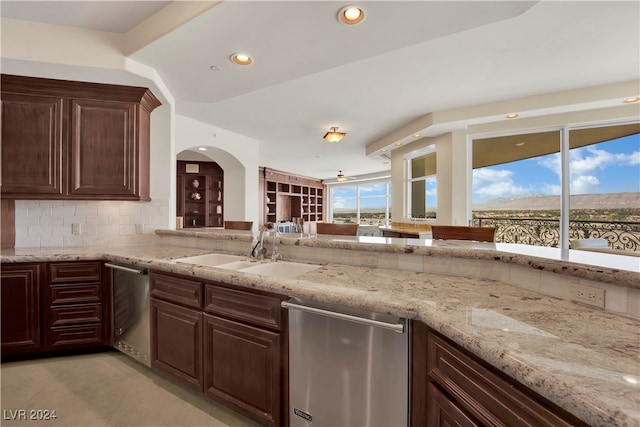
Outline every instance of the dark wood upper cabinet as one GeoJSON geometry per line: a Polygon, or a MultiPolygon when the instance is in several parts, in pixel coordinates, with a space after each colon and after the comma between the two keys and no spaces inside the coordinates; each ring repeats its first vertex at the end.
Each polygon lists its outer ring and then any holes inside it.
{"type": "Polygon", "coordinates": [[[13,194],[33,192],[43,195],[59,196],[63,195],[62,178],[62,157],[63,99],[59,97],[36,96],[2,92],[2,196],[7,197],[13,194]]]}
{"type": "Polygon", "coordinates": [[[25,199],[137,200],[149,200],[150,113],[161,104],[147,88],[2,75],[2,180],[1,193],[4,198],[25,199]]]}

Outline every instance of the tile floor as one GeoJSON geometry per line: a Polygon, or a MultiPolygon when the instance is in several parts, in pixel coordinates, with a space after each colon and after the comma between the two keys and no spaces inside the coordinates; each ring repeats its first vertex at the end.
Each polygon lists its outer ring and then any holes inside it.
{"type": "Polygon", "coordinates": [[[255,427],[259,425],[195,392],[175,384],[118,352],[102,353],[3,363],[0,367],[1,394],[0,399],[1,412],[0,425],[7,426],[107,427],[112,426],[159,427],[202,426],[255,427]],[[57,418],[53,420],[30,420],[31,410],[55,411],[57,418]],[[26,420],[21,416],[20,410],[25,410],[26,420]]]}

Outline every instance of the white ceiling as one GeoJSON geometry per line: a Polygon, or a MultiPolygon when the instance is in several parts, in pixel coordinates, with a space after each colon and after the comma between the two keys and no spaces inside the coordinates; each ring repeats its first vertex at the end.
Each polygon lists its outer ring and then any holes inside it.
{"type": "MultiPolygon", "coordinates": [[[[367,18],[359,25],[348,27],[337,23],[337,12],[350,2],[316,1],[223,1],[176,29],[159,38],[131,55],[132,59],[155,68],[176,99],[176,112],[261,141],[261,165],[319,178],[333,178],[339,169],[352,176],[390,169],[379,157],[366,157],[364,148],[427,113],[534,95],[631,80],[640,78],[640,2],[550,1],[536,2],[514,1],[471,2],[453,1],[375,1],[353,2],[366,8],[367,18]],[[321,137],[333,125],[348,133],[340,144],[328,144],[321,137]],[[243,68],[228,61],[230,54],[241,51],[253,55],[254,64],[243,68]],[[214,64],[222,70],[210,71],[214,64]]],[[[119,32],[125,32],[170,2],[142,1],[70,2],[1,1],[1,16],[119,32]]]]}

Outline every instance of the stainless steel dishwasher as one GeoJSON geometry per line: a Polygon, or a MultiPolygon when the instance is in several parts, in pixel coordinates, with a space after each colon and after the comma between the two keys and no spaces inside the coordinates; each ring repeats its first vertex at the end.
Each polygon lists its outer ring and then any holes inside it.
{"type": "Polygon", "coordinates": [[[354,310],[296,299],[281,303],[289,312],[289,379],[290,426],[355,427],[400,427],[408,425],[409,413],[409,344],[408,321],[397,316],[354,310]]]}
{"type": "Polygon", "coordinates": [[[147,269],[110,262],[104,264],[112,270],[113,323],[113,347],[127,355],[150,367],[150,345],[149,278],[147,269]]]}

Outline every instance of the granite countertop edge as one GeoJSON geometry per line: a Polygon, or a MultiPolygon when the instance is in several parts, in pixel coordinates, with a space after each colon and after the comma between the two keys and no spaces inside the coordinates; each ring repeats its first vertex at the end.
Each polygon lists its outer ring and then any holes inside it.
{"type": "MultiPolygon", "coordinates": [[[[392,290],[383,290],[353,278],[391,275],[410,279],[412,275],[420,274],[421,279],[436,287],[449,286],[447,280],[491,286],[504,286],[520,298],[533,298],[529,294],[537,294],[485,279],[462,279],[458,277],[386,270],[337,264],[325,264],[315,272],[307,273],[295,279],[278,281],[261,276],[174,262],[175,258],[212,252],[211,250],[157,245],[153,248],[139,247],[107,248],[101,250],[83,250],[80,254],[68,248],[61,253],[51,252],[31,255],[2,255],[1,262],[45,262],[91,260],[105,260],[140,266],[155,270],[201,278],[206,280],[223,281],[232,285],[324,302],[390,313],[421,321],[441,333],[522,384],[593,426],[640,426],[640,414],[629,414],[640,405],[640,401],[631,399],[623,400],[612,392],[611,397],[601,390],[597,393],[577,392],[583,379],[580,375],[560,374],[545,366],[544,357],[541,366],[536,366],[536,362],[523,361],[519,352],[510,349],[511,343],[506,338],[485,339],[480,335],[474,335],[454,316],[455,310],[450,314],[446,311],[433,309],[431,302],[409,292],[399,292],[392,290]]],[[[601,311],[575,306],[582,316],[590,316],[597,321],[614,316],[601,311]]],[[[548,304],[556,304],[559,310],[570,302],[544,297],[548,304]]],[[[640,322],[615,315],[614,320],[640,326],[640,322]]],[[[599,349],[603,357],[608,357],[610,349],[599,349]]],[[[637,365],[637,352],[635,359],[621,359],[637,365]]]]}

